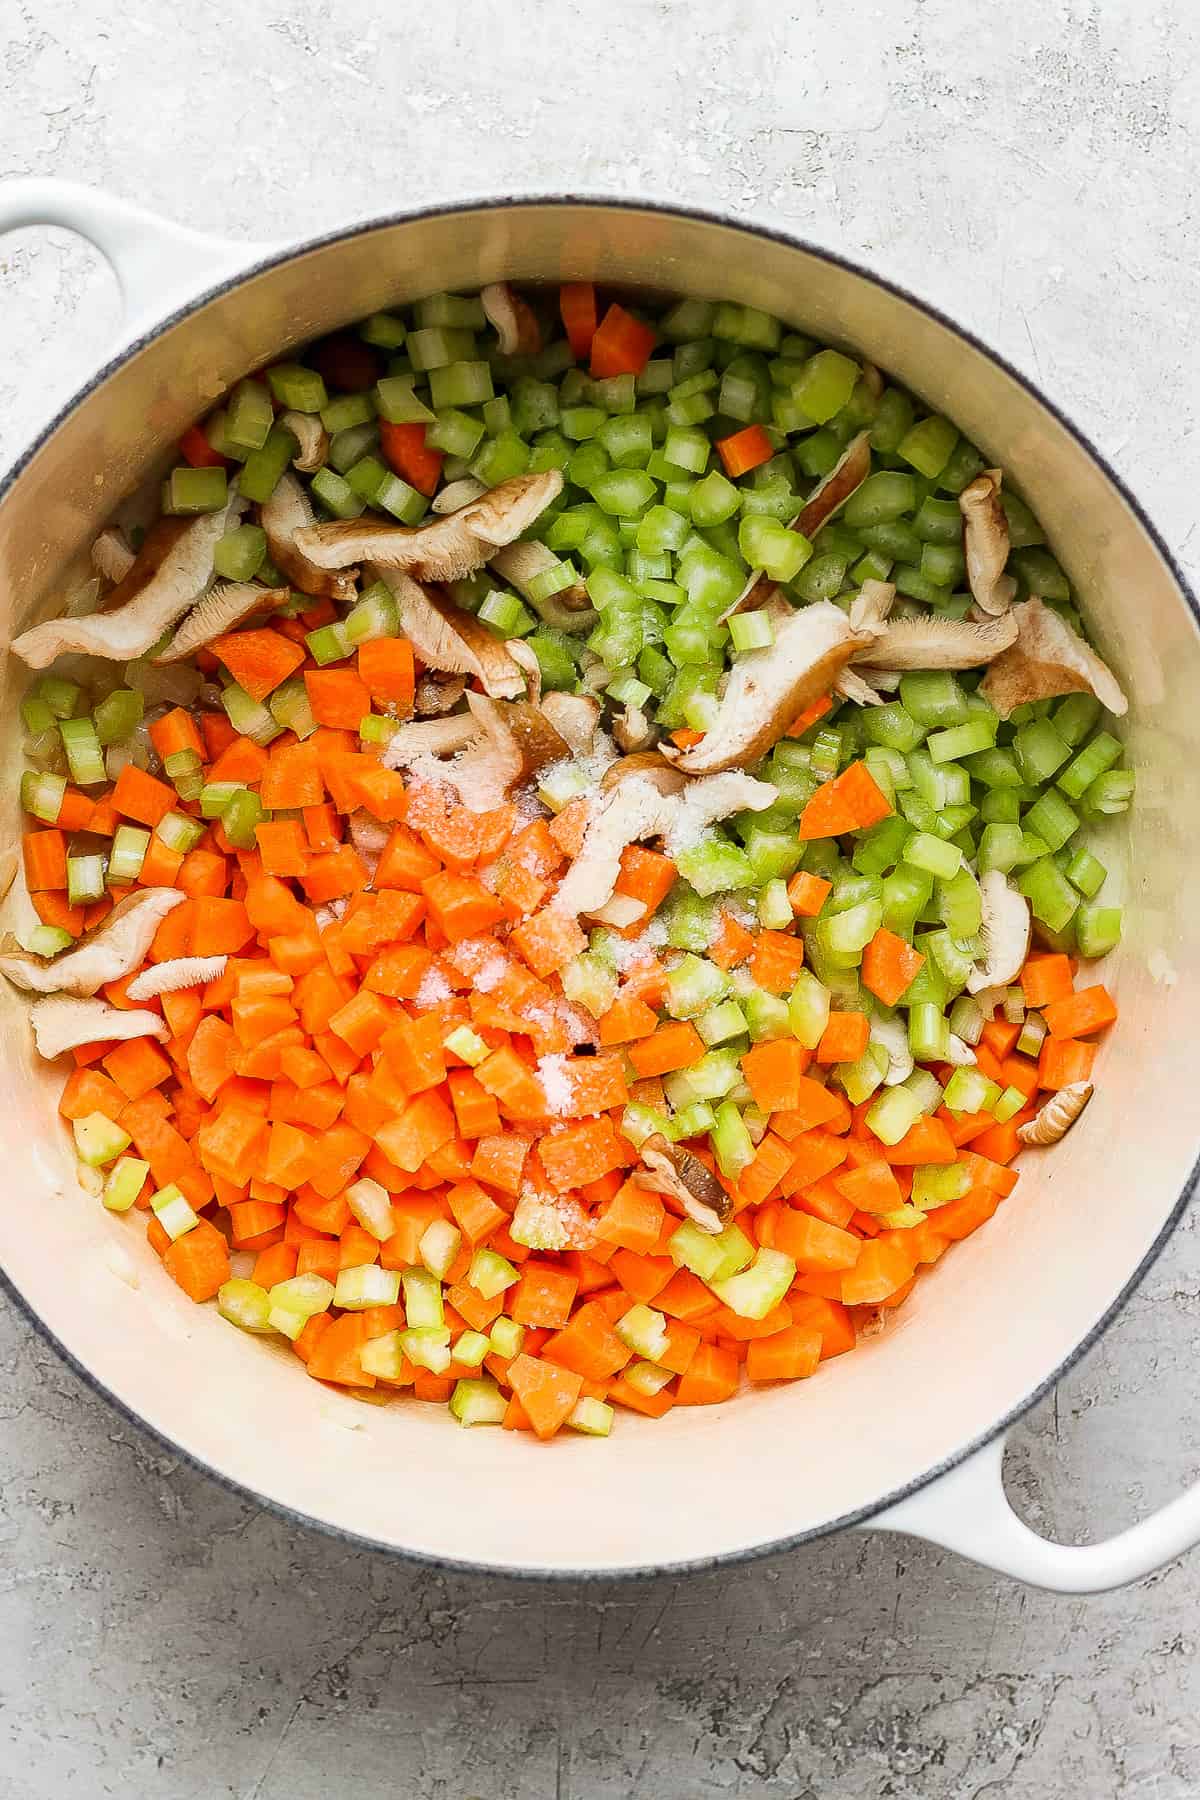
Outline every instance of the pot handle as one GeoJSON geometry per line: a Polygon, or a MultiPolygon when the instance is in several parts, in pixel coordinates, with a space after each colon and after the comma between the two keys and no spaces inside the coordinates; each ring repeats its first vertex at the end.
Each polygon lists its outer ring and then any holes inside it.
{"type": "Polygon", "coordinates": [[[138,337],[148,325],[163,318],[183,302],[251,264],[274,246],[243,244],[192,230],[125,200],[73,182],[47,177],[23,177],[0,181],[0,233],[30,226],[55,225],[77,233],[101,251],[116,273],[124,308],[118,335],[124,343],[138,337]]]}
{"type": "Polygon", "coordinates": [[[859,1529],[902,1532],[938,1544],[993,1570],[1047,1590],[1062,1593],[1093,1593],[1114,1589],[1140,1579],[1200,1542],[1200,1482],[1139,1523],[1100,1543],[1076,1546],[1053,1543],[1026,1527],[1009,1504],[1001,1477],[1007,1433],[1003,1433],[951,1471],[865,1523],[859,1529]]]}

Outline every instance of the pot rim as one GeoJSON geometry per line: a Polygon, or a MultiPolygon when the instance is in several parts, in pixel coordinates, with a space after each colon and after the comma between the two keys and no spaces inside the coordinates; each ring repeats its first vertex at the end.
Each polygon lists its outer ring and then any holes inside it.
{"type": "MultiPolygon", "coordinates": [[[[1119,1292],[1083,1338],[1029,1393],[975,1437],[907,1483],[862,1506],[811,1528],[738,1549],[680,1561],[583,1569],[493,1564],[407,1548],[322,1520],[261,1493],[193,1455],[119,1397],[68,1349],[0,1267],[0,1288],[89,1389],[183,1463],[227,1490],[288,1521],[340,1542],[436,1570],[522,1581],[595,1583],[639,1580],[740,1566],[864,1524],[932,1484],[1002,1435],[1048,1394],[1101,1338],[1161,1253],[1183,1215],[1200,1180],[1200,1146],[1197,1157],[1161,1229],[1119,1292]]],[[[169,329],[251,279],[310,253],[380,230],[428,219],[530,206],[589,208],[647,213],[713,225],[799,251],[863,279],[908,304],[961,339],[1024,390],[1097,465],[1131,511],[1169,571],[1199,629],[1200,603],[1174,556],[1137,497],[1088,435],[1031,379],[969,329],[958,324],[936,305],[857,261],[774,226],[691,205],[582,192],[531,193],[484,195],[378,215],[271,251],[193,297],[123,345],[65,401],[0,479],[0,506],[26,467],[69,415],[118,370],[169,329]]]]}

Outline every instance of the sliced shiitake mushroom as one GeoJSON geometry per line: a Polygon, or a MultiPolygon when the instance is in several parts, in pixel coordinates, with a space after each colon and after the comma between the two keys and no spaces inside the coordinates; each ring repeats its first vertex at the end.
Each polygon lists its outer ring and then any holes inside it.
{"type": "Polygon", "coordinates": [[[228,959],[224,954],[205,957],[189,957],[172,959],[149,965],[128,982],[125,992],[128,998],[140,1002],[165,994],[207,984],[218,979],[224,972],[228,959]]]}
{"type": "Polygon", "coordinates": [[[105,919],[90,935],[55,959],[43,960],[23,952],[0,954],[0,972],[19,988],[31,992],[87,997],[95,995],[102,986],[132,974],[143,962],[163,918],[187,897],[178,889],[150,888],[136,890],[115,905],[105,919]]]}
{"type": "Polygon", "coordinates": [[[481,290],[480,298],[486,318],[497,332],[499,352],[503,355],[535,355],[542,347],[542,333],[536,314],[526,301],[506,282],[488,284],[481,290]]]}
{"type": "Polygon", "coordinates": [[[187,658],[256,612],[277,605],[287,597],[288,590],[269,588],[257,582],[238,583],[223,581],[217,583],[191,611],[179,626],[167,647],[153,659],[156,664],[177,663],[187,658]]]}
{"type": "Polygon", "coordinates": [[[24,632],[15,639],[11,648],[32,668],[44,669],[65,651],[76,651],[113,661],[129,661],[141,656],[202,596],[212,578],[213,548],[246,506],[235,493],[220,510],[190,518],[163,518],[152,527],[130,569],[105,600],[105,610],[82,617],[51,619],[24,632]]]}
{"type": "Polygon", "coordinates": [[[303,473],[314,473],[328,460],[329,437],[317,414],[288,410],[279,415],[276,423],[291,432],[297,443],[297,453],[292,459],[292,467],[303,473]]]}
{"type": "Polygon", "coordinates": [[[51,1059],[86,1044],[151,1036],[161,1041],[168,1036],[167,1024],[160,1015],[151,1011],[116,1007],[103,1000],[55,993],[39,999],[31,1006],[30,1017],[37,1051],[44,1058],[51,1059]]]}
{"type": "Polygon", "coordinates": [[[634,1171],[631,1179],[635,1185],[676,1199],[690,1218],[704,1230],[714,1235],[720,1232],[733,1215],[734,1207],[732,1199],[715,1175],[696,1156],[681,1145],[671,1143],[658,1132],[645,1139],[638,1150],[641,1166],[634,1171]]]}
{"type": "Polygon", "coordinates": [[[315,515],[307,489],[292,473],[286,471],[280,478],[272,494],[260,508],[260,522],[266,535],[268,554],[278,570],[293,587],[305,594],[346,602],[354,598],[356,591],[355,577],[337,565],[319,565],[305,553],[301,540],[310,530],[316,530],[315,515]]]}
{"type": "Polygon", "coordinates": [[[441,717],[453,711],[461,701],[466,688],[466,676],[460,673],[454,674],[427,668],[416,682],[413,711],[418,718],[441,717]]]}
{"type": "Polygon", "coordinates": [[[557,629],[577,634],[589,631],[596,617],[584,582],[577,581],[545,598],[535,599],[530,590],[535,577],[559,566],[560,560],[545,544],[535,540],[522,540],[500,548],[489,560],[490,568],[513,586],[546,623],[557,629]]]}
{"type": "Polygon", "coordinates": [[[959,494],[959,505],[963,520],[963,539],[969,587],[977,606],[989,616],[999,616],[1008,610],[1016,593],[1016,581],[1004,573],[1010,548],[1008,521],[1000,499],[1002,471],[988,468],[959,494]]]}
{"type": "Polygon", "coordinates": [[[336,569],[367,560],[387,570],[402,570],[417,578],[436,582],[464,579],[488,562],[498,548],[510,544],[527,530],[562,490],[562,472],[552,469],[505,480],[456,511],[414,528],[381,519],[364,518],[309,525],[296,534],[296,547],[322,569],[336,569]]]}
{"type": "Polygon", "coordinates": [[[473,615],[458,607],[440,587],[420,585],[401,570],[377,568],[370,573],[384,580],[396,597],[400,613],[400,628],[426,666],[442,672],[477,676],[489,697],[514,699],[524,691],[523,675],[504,644],[473,615]]]}
{"type": "Polygon", "coordinates": [[[122,532],[117,527],[109,527],[100,532],[91,549],[92,567],[106,580],[118,585],[127,576],[136,559],[134,551],[130,548],[122,532]]]}
{"type": "Polygon", "coordinates": [[[715,720],[698,744],[683,752],[664,745],[663,753],[686,773],[707,774],[755,763],[765,755],[807,705],[829,691],[835,678],[857,650],[865,649],[871,640],[867,634],[854,632],[844,611],[829,602],[818,602],[779,619],[773,645],[741,655],[731,668],[715,720]]]}
{"type": "Polygon", "coordinates": [[[1028,902],[1009,882],[1000,870],[988,870],[979,881],[982,912],[981,936],[985,955],[966,979],[968,992],[975,994],[987,988],[1002,988],[1016,980],[1028,954],[1031,932],[1031,914],[1028,902]]]}
{"type": "Polygon", "coordinates": [[[871,469],[870,431],[863,431],[852,438],[833,469],[820,481],[791,527],[811,539],[866,479],[871,469]]]}
{"type": "Polygon", "coordinates": [[[865,672],[874,684],[874,670],[963,669],[995,661],[1016,641],[1018,627],[1015,609],[999,617],[982,620],[940,618],[931,614],[911,618],[887,619],[871,642],[854,656],[854,667],[865,672]]]}
{"type": "Polygon", "coordinates": [[[542,696],[540,703],[544,714],[567,743],[572,756],[583,757],[590,755],[594,749],[602,712],[599,702],[589,696],[572,694],[561,691],[552,691],[542,696]]]}
{"type": "Polygon", "coordinates": [[[1014,643],[991,664],[979,690],[1002,718],[1007,718],[1017,706],[1080,691],[1092,693],[1111,712],[1121,717],[1128,711],[1128,701],[1111,670],[1062,616],[1037,597],[1030,597],[1025,603],[1014,606],[1008,616],[1016,622],[1017,634],[1014,643]]]}

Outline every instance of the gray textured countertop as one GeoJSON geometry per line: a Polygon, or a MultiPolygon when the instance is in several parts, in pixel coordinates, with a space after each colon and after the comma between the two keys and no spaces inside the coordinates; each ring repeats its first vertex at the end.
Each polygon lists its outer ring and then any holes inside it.
{"type": "MultiPolygon", "coordinates": [[[[843,1536],[730,1573],[574,1590],[417,1571],[291,1527],[178,1465],[80,1385],[12,1308],[0,1306],[0,1798],[250,1800],[411,1794],[429,1800],[695,1800],[756,1794],[788,1800],[1193,1800],[1200,1788],[1195,1629],[1200,1557],[1101,1600],[1062,1600],[1023,1590],[907,1540],[843,1536]]],[[[1198,479],[1196,153],[1200,18],[1186,0],[1069,0],[1061,7],[962,8],[955,0],[772,0],[559,0],[511,13],[493,4],[384,7],[365,0],[268,2],[235,14],[209,0],[75,0],[0,0],[0,175],[39,172],[89,180],[211,231],[276,238],[333,226],[350,216],[487,190],[576,188],[686,200],[776,221],[869,263],[934,300],[1039,379],[1105,449],[1189,563],[1198,479]]],[[[1200,1258],[1189,1218],[1112,1331],[1014,1437],[1009,1487],[1031,1524],[1075,1540],[1116,1530],[1177,1491],[1199,1465],[1200,1258]]],[[[51,402],[99,360],[118,313],[105,265],[65,233],[29,234],[0,243],[0,464],[17,452],[51,402]]]]}

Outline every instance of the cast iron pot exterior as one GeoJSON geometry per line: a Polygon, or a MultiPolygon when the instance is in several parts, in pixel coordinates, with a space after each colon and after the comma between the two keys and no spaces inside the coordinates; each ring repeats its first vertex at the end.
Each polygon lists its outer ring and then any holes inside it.
{"type": "MultiPolygon", "coordinates": [[[[745,302],[872,360],[955,420],[1030,498],[1132,703],[1125,733],[1139,781],[1137,810],[1112,835],[1111,855],[1126,869],[1127,941],[1104,974],[1122,1006],[1121,1024],[1101,1053],[1099,1091],[1082,1126],[1052,1155],[1026,1158],[1024,1180],[992,1221],[924,1279],[887,1331],[806,1383],[752,1393],[721,1409],[679,1409],[656,1423],[622,1414],[608,1444],[571,1436],[544,1449],[517,1433],[459,1430],[439,1408],[371,1405],[313,1385],[290,1352],[245,1337],[166,1281],[136,1225],[110,1216],[78,1188],[56,1104],[62,1072],[36,1066],[22,1000],[0,993],[0,1122],[10,1173],[0,1214],[0,1263],[11,1292],[88,1381],[201,1469],[304,1521],[411,1557],[520,1574],[588,1576],[702,1566],[786,1546],[855,1522],[923,1532],[1033,1580],[1083,1589],[1126,1579],[1200,1535],[1194,1499],[1178,1501],[1175,1527],[1126,1558],[1068,1566],[1091,1553],[1044,1545],[1012,1520],[997,1486],[1002,1433],[1103,1330],[1162,1245],[1191,1193],[1197,1147],[1197,910],[1190,887],[1200,835],[1200,790],[1189,779],[1200,671],[1196,605],[1144,514],[1082,436],[1020,376],[926,305],[858,268],[773,231],[650,204],[549,198],[484,202],[380,220],[277,254],[213,287],[132,342],[62,411],[0,487],[0,594],[2,639],[58,609],[65,579],[113,508],[233,381],[310,339],[370,311],[488,282],[578,279],[745,302]],[[962,1525],[963,1510],[989,1514],[990,1544],[962,1525]]],[[[121,266],[150,267],[144,235],[159,229],[203,287],[204,242],[117,207],[125,233],[92,233],[121,266]]],[[[19,766],[17,703],[29,673],[10,657],[3,672],[8,767],[19,766]]],[[[32,218],[31,205],[7,209],[0,185],[0,228],[32,218]]],[[[15,778],[5,807],[9,842],[19,828],[15,778]]],[[[225,273],[237,253],[214,243],[210,266],[225,273]]],[[[35,214],[76,223],[62,201],[35,214]]]]}

